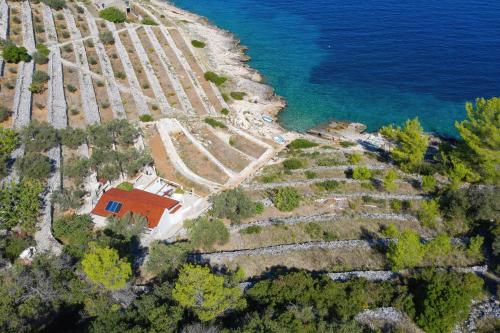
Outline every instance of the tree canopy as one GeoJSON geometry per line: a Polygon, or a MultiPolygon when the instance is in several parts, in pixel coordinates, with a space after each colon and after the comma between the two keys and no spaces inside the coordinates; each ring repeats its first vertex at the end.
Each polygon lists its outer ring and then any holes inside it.
{"type": "Polygon", "coordinates": [[[209,321],[231,309],[240,309],[246,306],[246,302],[242,295],[242,291],[238,286],[232,287],[226,287],[224,277],[213,274],[208,267],[197,266],[190,264],[185,264],[181,270],[173,291],[171,296],[182,306],[191,309],[198,317],[201,321],[209,321]]]}
{"type": "Polygon", "coordinates": [[[91,244],[89,252],[85,254],[81,263],[84,272],[91,282],[103,285],[105,288],[113,290],[125,287],[127,281],[132,273],[131,264],[125,259],[120,259],[119,255],[117,250],[107,247],[99,247],[95,244],[91,244]]]}
{"type": "Polygon", "coordinates": [[[249,198],[241,188],[228,190],[215,195],[211,197],[212,208],[213,214],[217,217],[230,219],[232,223],[238,223],[242,220],[253,216],[256,212],[256,203],[249,198]]]}
{"type": "Polygon", "coordinates": [[[469,161],[479,172],[486,181],[498,184],[500,181],[500,98],[494,97],[490,99],[479,98],[475,101],[475,105],[470,102],[466,104],[467,118],[461,122],[456,122],[455,125],[461,137],[470,151],[469,161]]]}
{"type": "Polygon", "coordinates": [[[199,217],[198,219],[191,221],[187,221],[185,222],[191,242],[195,248],[200,248],[206,250],[212,250],[214,245],[224,245],[229,239],[229,231],[221,220],[217,219],[210,219],[206,217],[199,217]]]}

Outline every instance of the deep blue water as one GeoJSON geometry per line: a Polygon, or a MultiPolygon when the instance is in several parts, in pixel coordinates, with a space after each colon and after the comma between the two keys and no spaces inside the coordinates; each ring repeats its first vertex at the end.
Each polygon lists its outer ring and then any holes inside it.
{"type": "Polygon", "coordinates": [[[178,6],[207,17],[215,24],[236,34],[249,49],[248,54],[252,59],[250,65],[260,71],[281,96],[286,98],[288,106],[280,116],[281,124],[290,129],[303,130],[332,119],[364,122],[372,131],[388,123],[399,123],[418,115],[426,130],[455,135],[453,121],[465,118],[464,102],[481,96],[488,97],[500,95],[500,1],[494,0],[212,0],[174,0],[178,6]]]}

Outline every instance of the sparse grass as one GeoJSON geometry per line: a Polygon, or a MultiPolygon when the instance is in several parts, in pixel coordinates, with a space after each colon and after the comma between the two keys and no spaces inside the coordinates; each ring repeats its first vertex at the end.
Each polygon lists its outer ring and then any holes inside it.
{"type": "Polygon", "coordinates": [[[142,114],[144,115],[139,116],[140,121],[145,122],[149,122],[153,121],[153,117],[151,115],[147,114],[142,114]]]}
{"type": "Polygon", "coordinates": [[[77,90],[78,89],[74,86],[70,84],[69,83],[66,87],[67,90],[71,93],[75,93],[77,90]]]}

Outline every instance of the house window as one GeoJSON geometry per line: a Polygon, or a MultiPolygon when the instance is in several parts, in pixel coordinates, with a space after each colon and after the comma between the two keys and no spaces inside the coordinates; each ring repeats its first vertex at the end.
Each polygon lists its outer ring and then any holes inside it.
{"type": "Polygon", "coordinates": [[[120,210],[122,206],[122,203],[114,201],[109,201],[107,205],[106,206],[105,210],[114,213],[118,213],[120,210]]]}

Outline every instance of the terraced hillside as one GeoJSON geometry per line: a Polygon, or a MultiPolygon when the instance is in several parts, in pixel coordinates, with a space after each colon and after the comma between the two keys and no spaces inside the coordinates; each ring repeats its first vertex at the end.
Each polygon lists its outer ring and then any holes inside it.
{"type": "MultiPolygon", "coordinates": [[[[195,50],[186,34],[167,10],[135,2],[124,23],[113,23],[100,17],[98,8],[89,2],[67,1],[65,8],[52,8],[44,2],[23,1],[19,2],[1,0],[0,5],[0,37],[8,44],[26,48],[31,57],[30,61],[1,61],[0,102],[7,115],[0,123],[1,127],[21,130],[33,122],[48,124],[57,129],[83,129],[120,120],[130,122],[141,131],[133,146],[149,151],[154,161],[154,172],[204,196],[221,189],[235,187],[261,167],[273,156],[278,146],[233,125],[233,109],[222,96],[232,78],[224,78],[228,83],[216,85],[205,73],[212,69],[205,63],[199,63],[204,56],[204,50],[195,50]]],[[[90,157],[96,149],[94,142],[86,142],[78,147],[59,146],[43,152],[50,160],[53,166],[44,196],[46,210],[40,240],[42,249],[58,248],[57,243],[50,237],[51,206],[49,202],[52,192],[61,190],[63,185],[75,186],[67,174],[61,174],[66,162],[73,162],[90,157]]],[[[83,185],[88,195],[80,212],[89,212],[97,200],[100,174],[95,168],[83,185]]],[[[19,177],[14,167],[15,161],[25,156],[25,146],[21,146],[12,153],[9,172],[4,182],[17,181],[19,177]]]]}

